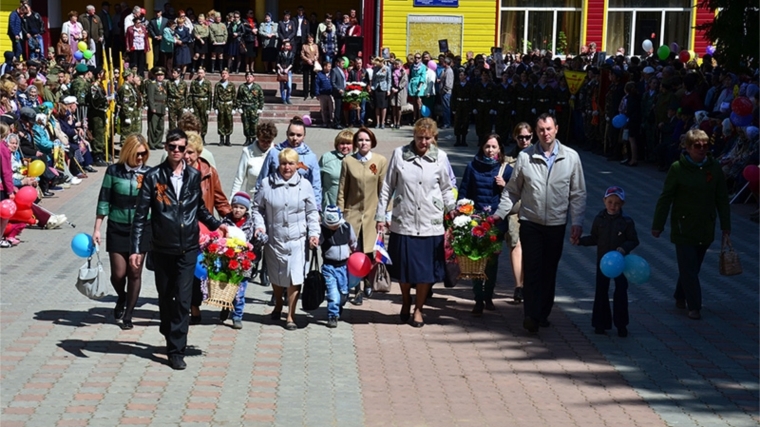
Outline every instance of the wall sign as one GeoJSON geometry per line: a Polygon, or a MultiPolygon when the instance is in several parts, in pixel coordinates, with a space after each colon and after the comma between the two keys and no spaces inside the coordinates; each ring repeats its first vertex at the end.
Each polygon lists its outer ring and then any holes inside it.
{"type": "Polygon", "coordinates": [[[416,7],[459,7],[459,0],[414,0],[413,6],[416,7]]]}

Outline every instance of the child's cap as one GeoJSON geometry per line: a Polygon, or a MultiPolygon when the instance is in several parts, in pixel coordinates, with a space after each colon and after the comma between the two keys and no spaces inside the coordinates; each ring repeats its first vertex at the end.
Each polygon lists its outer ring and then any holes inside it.
{"type": "Polygon", "coordinates": [[[604,198],[611,197],[609,196],[615,195],[619,197],[621,201],[625,201],[625,193],[624,191],[621,187],[617,186],[613,186],[608,188],[605,192],[604,198]]]}
{"type": "Polygon", "coordinates": [[[250,197],[247,193],[243,192],[237,192],[232,198],[231,205],[239,205],[243,206],[248,210],[250,209],[251,201],[250,197]]]}
{"type": "Polygon", "coordinates": [[[335,205],[329,205],[324,209],[323,221],[326,226],[333,226],[341,224],[342,219],[343,215],[339,207],[335,205]]]}

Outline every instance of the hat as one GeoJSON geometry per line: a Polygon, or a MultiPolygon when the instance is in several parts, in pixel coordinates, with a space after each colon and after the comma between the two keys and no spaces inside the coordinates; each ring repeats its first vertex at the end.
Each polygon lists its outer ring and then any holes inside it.
{"type": "Polygon", "coordinates": [[[155,76],[161,75],[165,75],[165,69],[162,67],[156,67],[152,70],[152,74],[155,76]]]}
{"type": "Polygon", "coordinates": [[[77,98],[74,96],[65,96],[62,101],[65,105],[69,105],[77,103],[77,98]]]}
{"type": "Polygon", "coordinates": [[[625,193],[623,189],[621,187],[617,186],[613,186],[608,188],[605,192],[604,199],[611,196],[615,195],[619,197],[621,201],[625,201],[625,193]]]}
{"type": "Polygon", "coordinates": [[[36,114],[37,114],[35,110],[33,108],[27,107],[23,107],[20,111],[20,117],[22,120],[27,122],[31,122],[35,121],[36,114]]]}
{"type": "Polygon", "coordinates": [[[247,193],[243,192],[238,192],[233,195],[230,205],[238,205],[245,206],[246,210],[250,209],[251,202],[251,198],[247,193]]]}
{"type": "Polygon", "coordinates": [[[0,116],[0,122],[4,123],[10,126],[10,125],[15,124],[16,120],[14,116],[11,114],[7,114],[7,113],[0,116]]]}
{"type": "Polygon", "coordinates": [[[653,67],[649,66],[648,66],[644,68],[642,72],[646,74],[653,74],[655,71],[653,67]]]}
{"type": "Polygon", "coordinates": [[[343,215],[339,207],[335,205],[328,205],[325,209],[323,217],[324,217],[323,221],[326,226],[333,226],[342,224],[342,219],[343,215]]]}
{"type": "Polygon", "coordinates": [[[76,73],[80,75],[83,74],[85,74],[88,70],[88,68],[86,64],[80,63],[81,64],[77,64],[77,65],[75,68],[76,73]]]}
{"type": "Polygon", "coordinates": [[[132,75],[132,73],[129,69],[125,69],[122,73],[122,75],[124,78],[128,77],[132,75]]]}

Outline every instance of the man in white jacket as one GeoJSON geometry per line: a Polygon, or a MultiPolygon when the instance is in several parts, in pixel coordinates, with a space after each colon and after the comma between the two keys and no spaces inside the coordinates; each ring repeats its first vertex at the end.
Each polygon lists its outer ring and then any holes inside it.
{"type": "Polygon", "coordinates": [[[502,219],[506,218],[516,200],[523,200],[518,216],[520,220],[520,240],[523,251],[524,285],[524,328],[535,334],[539,327],[548,327],[550,323],[548,318],[554,303],[557,270],[563,247],[563,240],[569,211],[571,219],[571,243],[576,244],[581,236],[586,202],[586,189],[582,166],[577,152],[555,140],[558,129],[556,119],[550,114],[543,114],[538,118],[536,128],[540,143],[521,151],[518,157],[510,180],[505,188],[495,215],[502,219]]]}

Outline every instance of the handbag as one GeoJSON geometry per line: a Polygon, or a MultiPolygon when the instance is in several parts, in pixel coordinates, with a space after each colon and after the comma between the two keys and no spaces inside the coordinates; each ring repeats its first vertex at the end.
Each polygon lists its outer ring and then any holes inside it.
{"type": "Polygon", "coordinates": [[[451,288],[455,287],[461,274],[461,270],[460,266],[458,262],[446,262],[445,265],[444,286],[447,288],[451,288]]]}
{"type": "Polygon", "coordinates": [[[101,280],[103,269],[98,250],[96,246],[97,265],[93,266],[92,257],[88,258],[86,263],[81,266],[78,272],[76,286],[77,290],[85,296],[91,299],[100,299],[106,296],[108,292],[107,280],[101,280]]]}
{"type": "Polygon", "coordinates": [[[719,260],[719,271],[721,275],[728,276],[737,275],[743,272],[738,253],[734,251],[729,237],[727,236],[723,238],[719,260]]]}
{"type": "Polygon", "coordinates": [[[239,52],[243,54],[247,54],[247,50],[245,42],[241,40],[238,41],[239,47],[239,52]]]}
{"type": "Polygon", "coordinates": [[[391,288],[391,278],[389,273],[385,264],[381,263],[376,263],[374,267],[370,272],[368,279],[372,289],[377,292],[381,292],[385,293],[390,292],[391,288]]]}
{"type": "Polygon", "coordinates": [[[283,82],[287,83],[289,79],[287,74],[282,74],[278,73],[276,76],[276,81],[279,82],[283,82]]]}
{"type": "Polygon", "coordinates": [[[301,299],[302,305],[302,310],[307,311],[312,311],[317,309],[325,299],[326,291],[326,285],[324,277],[320,270],[316,249],[312,249],[311,254],[311,258],[310,269],[304,281],[301,299]]]}
{"type": "Polygon", "coordinates": [[[317,61],[315,61],[313,67],[313,71],[316,72],[320,72],[323,70],[321,64],[317,61]]]}

